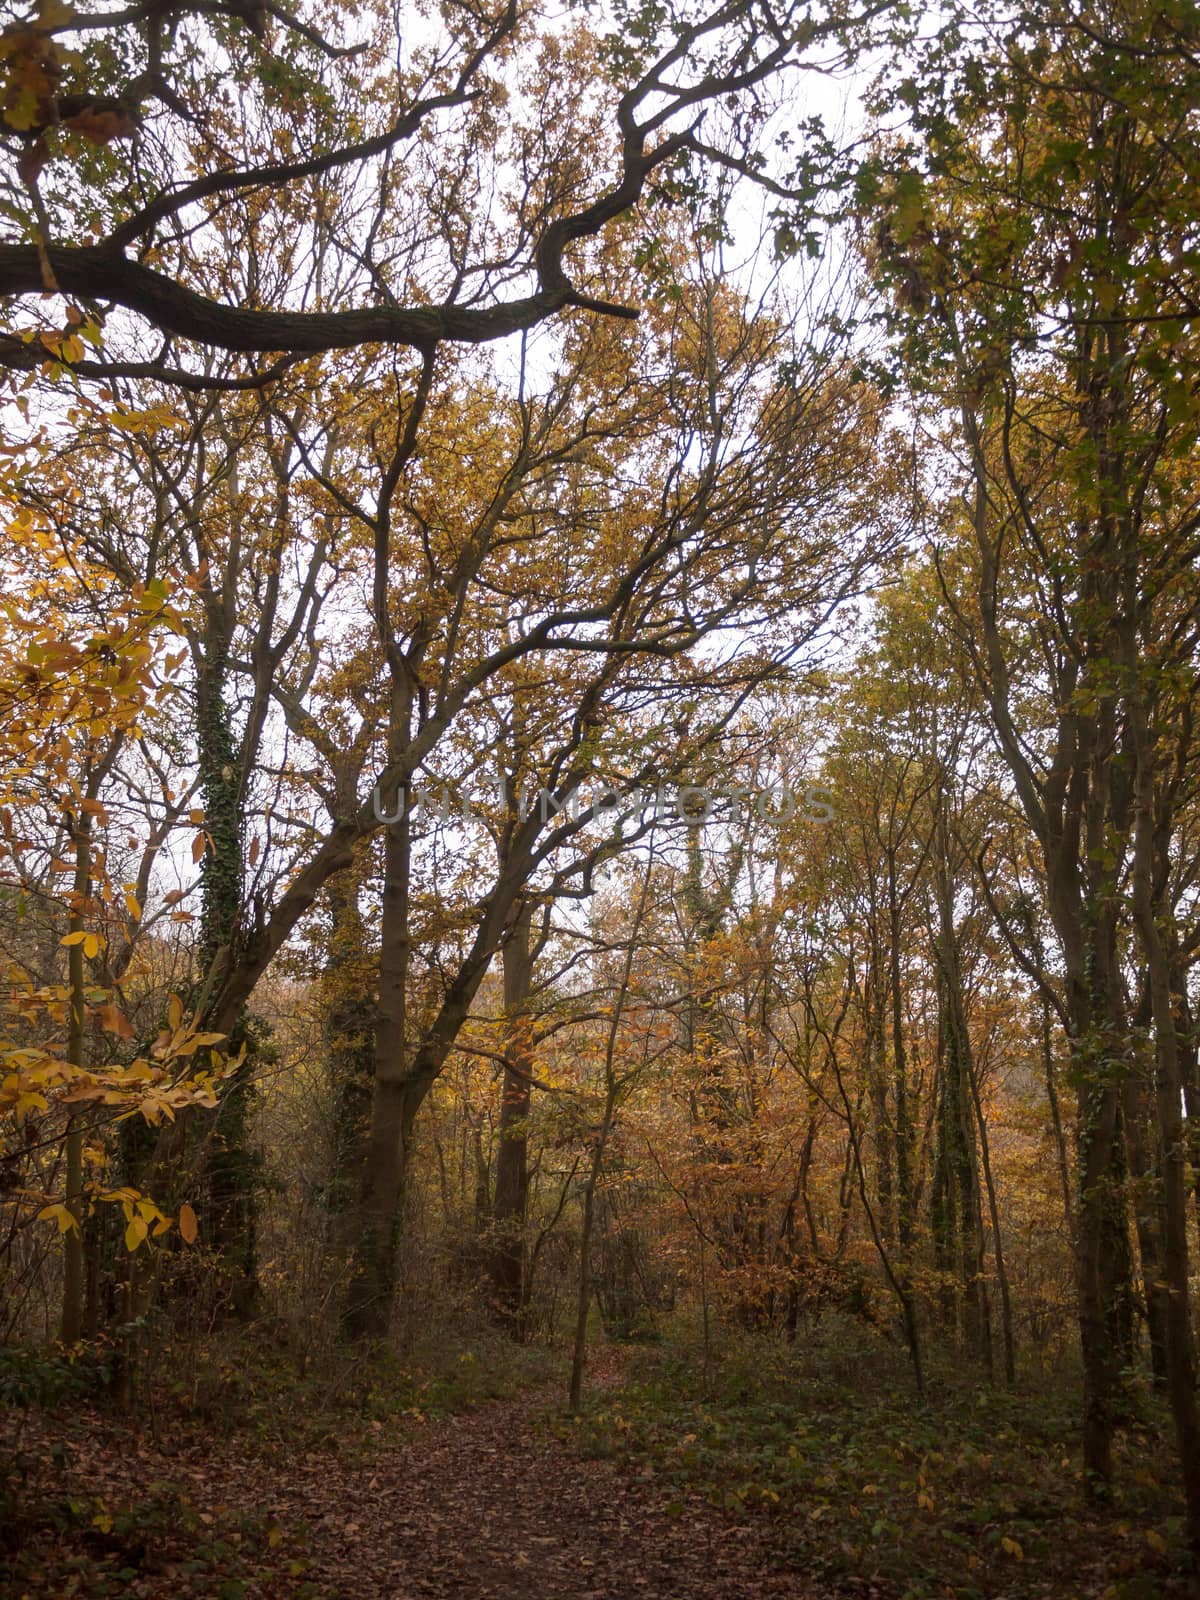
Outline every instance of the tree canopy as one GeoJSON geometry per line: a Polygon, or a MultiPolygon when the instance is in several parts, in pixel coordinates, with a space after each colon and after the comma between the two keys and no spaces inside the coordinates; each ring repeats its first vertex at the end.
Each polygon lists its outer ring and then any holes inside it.
{"type": "MultiPolygon", "coordinates": [[[[556,1375],[569,1417],[556,1450],[579,1528],[593,1525],[571,1451],[614,1455],[675,1493],[713,1497],[757,1548],[769,1520],[808,1579],[914,1596],[1187,1594],[1200,1553],[1193,1261],[1200,1244],[1200,762],[1198,24],[1188,6],[771,4],[521,5],[137,4],[118,10],[46,0],[0,32],[3,557],[0,562],[0,1402],[41,1400],[36,1491],[15,1491],[17,1593],[159,1593],[130,1551],[157,1515],[136,1484],[127,1538],[82,1468],[56,1501],[56,1396],[200,1433],[215,1473],[217,1418],[276,1438],[424,1408],[474,1372],[556,1375]]],[[[509,1530],[511,1567],[562,1587],[520,1478],[521,1406],[480,1422],[499,1475],[470,1482],[509,1530]]],[[[195,1593],[288,1593],[244,1514],[245,1544],[186,1567],[195,1593]]],[[[738,1560],[722,1578],[732,1596],[767,1581],[738,1560]]],[[[324,1567],[312,1594],[350,1591],[324,1567]]]]}

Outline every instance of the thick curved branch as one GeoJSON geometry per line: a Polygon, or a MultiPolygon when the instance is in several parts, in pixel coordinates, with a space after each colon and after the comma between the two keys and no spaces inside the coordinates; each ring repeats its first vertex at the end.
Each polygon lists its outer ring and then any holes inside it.
{"type": "Polygon", "coordinates": [[[593,227],[574,218],[550,226],[556,237],[538,257],[544,283],[548,277],[553,286],[493,307],[369,307],[338,312],[258,311],[227,305],[204,296],[160,273],[103,248],[49,246],[43,253],[37,245],[0,245],[0,295],[44,294],[42,260],[47,261],[59,291],[70,297],[116,303],[138,314],[164,333],[240,353],[314,354],[371,343],[394,344],[428,352],[442,341],[468,344],[485,343],[531,327],[572,304],[623,318],[637,318],[637,310],[576,294],[561,265],[562,247],[570,239],[596,232],[614,211],[606,211],[593,227]]]}
{"type": "Polygon", "coordinates": [[[248,309],[219,302],[126,255],[123,250],[158,222],[187,204],[226,192],[280,185],[384,152],[439,107],[460,104],[474,95],[469,85],[480,64],[516,22],[515,0],[511,2],[467,61],[449,93],[419,103],[389,129],[371,140],[300,161],[235,172],[212,172],[156,198],[97,245],[0,243],[0,295],[43,294],[49,285],[66,295],[120,305],[168,335],[235,352],[306,355],[367,344],[399,345],[429,354],[441,343],[482,344],[529,329],[568,306],[633,319],[637,310],[584,295],[574,288],[563,260],[569,244],[593,235],[638,204],[650,174],[682,151],[697,150],[695,125],[645,148],[669,115],[759,82],[781,68],[792,50],[834,24],[786,30],[770,18],[774,47],[752,62],[748,39],[724,77],[709,71],[693,84],[665,83],[663,72],[682,61],[698,40],[751,17],[753,0],[731,0],[680,33],[672,47],[622,96],[616,112],[621,141],[621,172],[616,182],[587,206],[547,224],[533,249],[537,291],[491,306],[374,306],[330,312],[248,309]],[[638,107],[654,95],[667,102],[645,121],[638,122],[638,107]]]}

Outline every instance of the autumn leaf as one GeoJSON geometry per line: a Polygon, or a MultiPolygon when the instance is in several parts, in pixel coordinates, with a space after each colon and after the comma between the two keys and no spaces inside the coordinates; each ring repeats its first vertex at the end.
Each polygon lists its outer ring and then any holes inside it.
{"type": "Polygon", "coordinates": [[[133,1027],[118,1006],[112,1003],[106,1003],[97,1008],[97,1015],[104,1029],[126,1039],[134,1037],[133,1027]]]}
{"type": "Polygon", "coordinates": [[[106,144],[114,140],[128,138],[136,131],[137,123],[127,112],[111,109],[84,109],[63,123],[63,127],[82,135],[94,144],[106,144]]]}
{"type": "Polygon", "coordinates": [[[60,1233],[64,1233],[72,1229],[78,1230],[78,1221],[65,1204],[56,1203],[47,1206],[37,1213],[37,1221],[53,1219],[57,1221],[60,1233]]]}

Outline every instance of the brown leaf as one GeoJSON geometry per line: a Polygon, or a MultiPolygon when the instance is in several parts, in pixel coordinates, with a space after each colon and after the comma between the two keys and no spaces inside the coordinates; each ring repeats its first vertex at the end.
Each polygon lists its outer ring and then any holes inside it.
{"type": "Polygon", "coordinates": [[[96,1012],[102,1027],[107,1031],[127,1039],[134,1037],[134,1029],[128,1020],[115,1004],[108,1003],[100,1006],[96,1012]]]}
{"type": "Polygon", "coordinates": [[[87,107],[65,121],[63,126],[96,144],[106,144],[114,140],[131,137],[136,128],[136,121],[126,112],[114,109],[87,107]]]}

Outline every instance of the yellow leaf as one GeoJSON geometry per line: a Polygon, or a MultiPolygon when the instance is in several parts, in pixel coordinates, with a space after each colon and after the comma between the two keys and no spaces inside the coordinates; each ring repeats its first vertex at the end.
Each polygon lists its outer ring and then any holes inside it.
{"type": "Polygon", "coordinates": [[[142,913],[141,907],[135,895],[130,892],[126,892],[124,896],[124,900],[127,911],[132,920],[139,921],[141,917],[142,913]]]}
{"type": "Polygon", "coordinates": [[[146,1238],[148,1230],[148,1226],[144,1218],[136,1215],[129,1223],[125,1232],[125,1244],[128,1251],[134,1252],[146,1238]]]}
{"type": "Polygon", "coordinates": [[[193,840],[191,851],[192,860],[194,864],[198,864],[204,855],[206,844],[206,837],[205,833],[201,832],[196,834],[193,840]]]}
{"type": "Polygon", "coordinates": [[[83,942],[84,953],[89,959],[93,959],[99,954],[100,946],[100,941],[99,936],[94,933],[89,933],[85,935],[83,942]]]}
{"type": "Polygon", "coordinates": [[[1148,1529],[1145,1534],[1146,1542],[1159,1554],[1165,1553],[1167,1549],[1167,1543],[1163,1536],[1153,1529],[1148,1529]]]}
{"type": "Polygon", "coordinates": [[[180,1208],[178,1222],[181,1236],[187,1244],[191,1244],[196,1241],[198,1230],[197,1219],[194,1211],[188,1202],[184,1202],[180,1208]]]}
{"type": "Polygon", "coordinates": [[[1023,1559],[1023,1551],[1021,1545],[1014,1539],[1005,1535],[1000,1541],[1002,1549],[1008,1554],[1019,1560],[1023,1559]]]}
{"type": "Polygon", "coordinates": [[[168,1005],[168,1024],[172,1030],[176,1030],[182,1025],[183,1017],[183,1005],[179,995],[171,994],[168,1005]]]}
{"type": "Polygon", "coordinates": [[[48,1110],[48,1100],[42,1095],[34,1091],[24,1091],[19,1094],[16,1101],[15,1114],[18,1122],[22,1122],[31,1111],[48,1110]]]}
{"type": "Polygon", "coordinates": [[[78,1229],[77,1220],[64,1204],[59,1203],[46,1206],[37,1215],[37,1220],[48,1220],[53,1218],[57,1221],[60,1233],[64,1233],[73,1228],[78,1229]]]}
{"type": "Polygon", "coordinates": [[[74,946],[85,942],[89,936],[82,930],[78,930],[64,936],[60,941],[60,945],[64,947],[74,946]]]}

